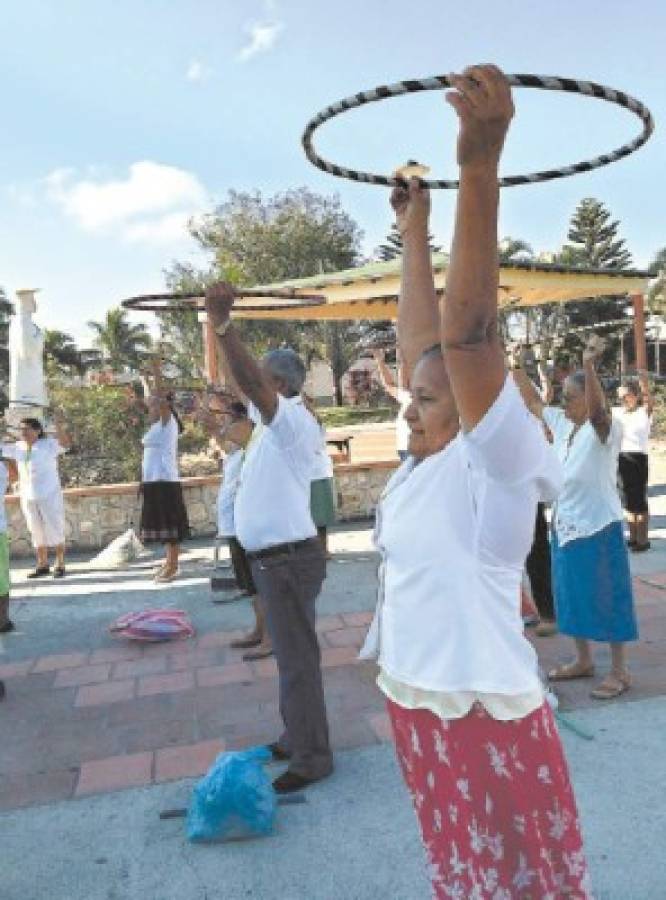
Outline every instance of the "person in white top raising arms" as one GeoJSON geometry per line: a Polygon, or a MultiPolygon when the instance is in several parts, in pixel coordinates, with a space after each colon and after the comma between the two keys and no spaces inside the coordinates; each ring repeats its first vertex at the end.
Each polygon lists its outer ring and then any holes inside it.
{"type": "Polygon", "coordinates": [[[439,310],[428,244],[429,197],[415,178],[391,196],[404,246],[398,317],[398,338],[413,398],[406,415],[411,431],[408,458],[389,482],[379,506],[376,540],[382,560],[377,611],[362,653],[379,658],[379,686],[386,696],[399,763],[413,799],[428,857],[434,897],[590,897],[575,802],[553,716],[540,683],[534,649],[524,635],[520,611],[521,575],[532,540],[537,502],[554,498],[561,483],[561,468],[539,422],[530,414],[506,368],[497,328],[499,271],[497,250],[498,162],[513,110],[510,86],[494,66],[480,66],[450,77],[455,90],[446,96],[459,116],[458,154],[460,185],[445,297],[439,310]]]}
{"type": "Polygon", "coordinates": [[[603,349],[603,342],[593,337],[588,342],[583,355],[583,369],[567,376],[562,395],[563,409],[544,405],[522,370],[518,374],[526,401],[535,415],[542,417],[552,434],[555,447],[564,467],[564,486],[553,509],[551,542],[552,568],[557,622],[560,632],[575,638],[576,660],[556,667],[548,674],[552,681],[592,677],[595,671],[590,641],[610,643],[611,652],[611,672],[590,694],[597,699],[612,699],[626,691],[631,685],[626,656],[626,644],[638,637],[627,549],[624,541],[621,504],[617,487],[618,458],[622,437],[622,427],[608,412],[603,389],[596,372],[596,365],[603,349]]]}
{"type": "Polygon", "coordinates": [[[269,747],[275,759],[288,761],[288,769],[272,782],[277,793],[290,793],[331,774],[333,767],[320,664],[320,650],[315,627],[315,604],[325,578],[325,557],[310,511],[311,480],[322,437],[318,424],[303,403],[301,395],[306,375],[305,364],[292,349],[270,350],[260,364],[251,356],[233,325],[231,314],[235,296],[232,286],[222,283],[213,286],[206,291],[206,312],[218,338],[218,347],[240,391],[256,406],[264,425],[257,440],[252,442],[246,454],[234,507],[235,533],[250,559],[254,581],[267,610],[268,622],[279,673],[280,708],[285,728],[281,737],[269,747]]]}
{"type": "Polygon", "coordinates": [[[50,574],[48,554],[51,547],[55,550],[54,578],[62,578],[65,574],[65,520],[64,501],[58,468],[58,458],[71,446],[71,440],[57,416],[54,421],[56,437],[47,435],[40,420],[29,417],[20,421],[20,439],[15,443],[4,443],[0,449],[0,455],[16,462],[19,475],[19,489],[21,505],[36,553],[36,568],[27,578],[40,578],[50,574]]]}
{"type": "Polygon", "coordinates": [[[178,575],[179,554],[182,541],[189,536],[189,523],[178,471],[178,441],[183,427],[174,406],[173,396],[162,390],[158,365],[155,370],[155,382],[147,402],[150,427],[142,439],[143,448],[142,475],[140,490],[142,500],[139,535],[143,544],[162,543],[166,548],[165,559],[154,575],[154,581],[159,584],[173,581],[178,575]]]}
{"type": "Polygon", "coordinates": [[[629,529],[629,546],[632,552],[641,552],[650,549],[650,543],[648,538],[649,514],[647,495],[648,479],[648,455],[650,431],[652,426],[653,402],[646,372],[639,373],[639,379],[629,381],[618,389],[618,396],[622,405],[612,410],[612,416],[622,425],[622,440],[619,459],[619,473],[622,490],[623,505],[627,513],[629,529]]]}

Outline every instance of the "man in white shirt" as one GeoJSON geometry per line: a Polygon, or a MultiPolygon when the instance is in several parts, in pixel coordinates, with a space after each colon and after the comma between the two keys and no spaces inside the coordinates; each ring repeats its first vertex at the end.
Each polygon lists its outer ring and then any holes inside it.
{"type": "Polygon", "coordinates": [[[229,319],[234,301],[233,287],[223,283],[210,287],[206,296],[206,311],[217,336],[218,346],[239,389],[260,412],[264,426],[258,439],[248,447],[235,500],[234,513],[236,535],[250,559],[254,581],[267,609],[269,627],[278,666],[280,686],[280,708],[285,727],[283,735],[270,748],[274,758],[289,761],[288,769],[272,783],[277,793],[290,793],[330,774],[333,769],[320,665],[320,650],[315,629],[315,604],[325,576],[325,558],[310,512],[310,484],[320,441],[319,426],[304,405],[300,394],[305,380],[305,365],[291,349],[270,351],[259,366],[244,345],[229,319]]]}

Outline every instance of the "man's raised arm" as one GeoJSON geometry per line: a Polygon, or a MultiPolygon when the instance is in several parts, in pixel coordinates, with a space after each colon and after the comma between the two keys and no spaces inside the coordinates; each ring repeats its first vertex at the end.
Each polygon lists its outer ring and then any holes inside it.
{"type": "Polygon", "coordinates": [[[235,297],[233,287],[227,283],[221,282],[210,287],[206,292],[206,311],[215,332],[218,350],[224,357],[235,382],[242,393],[256,406],[265,422],[269,424],[274,417],[278,406],[278,393],[255,359],[248,351],[231,322],[230,316],[235,297]]]}

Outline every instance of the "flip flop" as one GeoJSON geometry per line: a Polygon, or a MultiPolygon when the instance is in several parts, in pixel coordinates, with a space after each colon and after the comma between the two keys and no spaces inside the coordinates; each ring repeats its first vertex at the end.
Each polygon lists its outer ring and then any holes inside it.
{"type": "Polygon", "coordinates": [[[627,674],[620,676],[610,674],[594,689],[590,692],[590,696],[595,699],[608,700],[616,698],[628,690],[631,685],[631,677],[627,674]]]}
{"type": "Polygon", "coordinates": [[[551,681],[566,681],[593,677],[595,672],[594,664],[586,667],[577,662],[559,665],[548,673],[548,679],[551,681]]]}

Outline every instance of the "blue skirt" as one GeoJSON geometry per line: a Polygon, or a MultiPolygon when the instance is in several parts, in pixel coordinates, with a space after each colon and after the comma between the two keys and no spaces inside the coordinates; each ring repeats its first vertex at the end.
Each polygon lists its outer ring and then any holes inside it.
{"type": "Polygon", "coordinates": [[[636,640],[638,636],[629,564],[622,523],[618,521],[612,523],[592,536],[571,541],[561,547],[553,530],[551,544],[552,570],[557,621],[560,632],[569,636],[597,641],[618,643],[636,640]]]}

